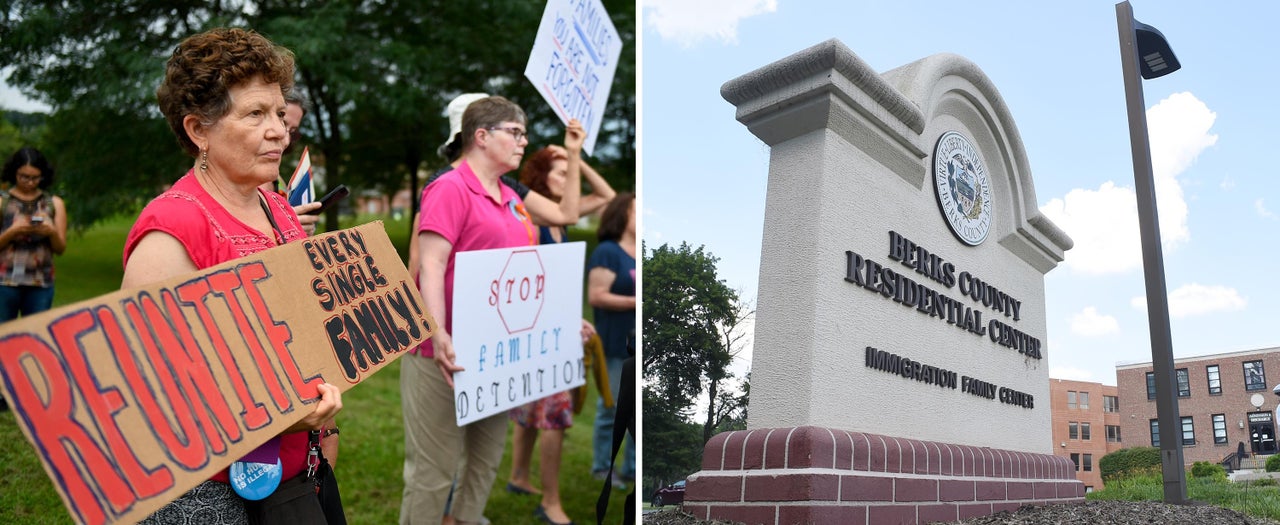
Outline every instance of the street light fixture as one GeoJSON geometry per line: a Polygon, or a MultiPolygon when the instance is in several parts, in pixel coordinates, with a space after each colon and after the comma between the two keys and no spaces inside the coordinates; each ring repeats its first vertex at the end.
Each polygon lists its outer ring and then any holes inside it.
{"type": "Polygon", "coordinates": [[[1175,379],[1167,295],[1144,100],[1141,80],[1158,78],[1178,70],[1181,66],[1163,35],[1153,27],[1134,20],[1129,1],[1116,4],[1120,50],[1127,105],[1142,250],[1156,393],[1158,423],[1160,438],[1165,502],[1179,505],[1187,502],[1185,471],[1181,439],[1182,430],[1175,390],[1175,379]]]}

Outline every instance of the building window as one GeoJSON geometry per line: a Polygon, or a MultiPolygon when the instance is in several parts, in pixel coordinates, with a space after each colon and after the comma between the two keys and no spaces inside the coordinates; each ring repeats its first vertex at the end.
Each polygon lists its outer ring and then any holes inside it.
{"type": "Polygon", "coordinates": [[[1067,409],[1077,409],[1077,392],[1073,391],[1067,391],[1067,409]]]}
{"type": "Polygon", "coordinates": [[[1151,419],[1149,423],[1150,424],[1151,446],[1156,447],[1160,447],[1160,439],[1159,424],[1158,419],[1151,419]]]}
{"type": "Polygon", "coordinates": [[[1267,388],[1263,363],[1260,359],[1256,361],[1249,361],[1243,363],[1244,374],[1246,391],[1263,390],[1267,388]]]}
{"type": "Polygon", "coordinates": [[[1088,422],[1082,422],[1080,430],[1081,440],[1091,440],[1091,424],[1088,422]]]}
{"type": "Polygon", "coordinates": [[[1206,367],[1208,383],[1208,393],[1211,395],[1219,395],[1222,393],[1219,365],[1210,365],[1206,367]]]}
{"type": "Polygon", "coordinates": [[[1082,410],[1087,410],[1089,407],[1089,392],[1079,392],[1079,408],[1082,410]]]}
{"type": "Polygon", "coordinates": [[[1121,435],[1120,426],[1116,425],[1106,425],[1106,436],[1107,442],[1117,443],[1121,442],[1121,435]]]}
{"type": "Polygon", "coordinates": [[[1181,417],[1182,437],[1182,444],[1185,446],[1195,444],[1195,437],[1192,417],[1188,416],[1184,417],[1181,417]]]}
{"type": "Polygon", "coordinates": [[[1079,434],[1078,423],[1073,421],[1074,422],[1069,422],[1069,440],[1075,440],[1079,439],[1079,434]]]}
{"type": "Polygon", "coordinates": [[[1177,397],[1191,397],[1190,387],[1189,371],[1185,368],[1176,369],[1175,373],[1177,386],[1177,397]]]}
{"type": "Polygon", "coordinates": [[[1117,413],[1119,409],[1118,396],[1110,396],[1104,395],[1104,412],[1111,413],[1117,413]]]}
{"type": "Polygon", "coordinates": [[[1089,472],[1093,470],[1092,465],[1092,454],[1083,454],[1083,471],[1089,472]]]}
{"type": "Polygon", "coordinates": [[[1214,444],[1225,444],[1228,442],[1226,428],[1226,423],[1225,414],[1212,414],[1212,420],[1214,439],[1214,444]]]}
{"type": "Polygon", "coordinates": [[[1147,372],[1146,375],[1147,392],[1147,396],[1148,400],[1154,400],[1156,397],[1156,385],[1154,372],[1147,372]]]}
{"type": "Polygon", "coordinates": [[[1071,453],[1070,456],[1071,460],[1073,463],[1076,471],[1080,470],[1080,453],[1071,453]]]}

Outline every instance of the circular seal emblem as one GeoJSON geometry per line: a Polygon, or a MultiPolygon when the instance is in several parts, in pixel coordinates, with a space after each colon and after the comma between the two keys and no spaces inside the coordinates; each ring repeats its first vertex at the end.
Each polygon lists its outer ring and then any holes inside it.
{"type": "Polygon", "coordinates": [[[985,240],[990,229],[992,214],[992,193],[986,169],[977,149],[960,133],[949,130],[940,137],[935,148],[933,169],[936,194],[941,212],[953,233],[963,242],[976,247],[985,240]]]}

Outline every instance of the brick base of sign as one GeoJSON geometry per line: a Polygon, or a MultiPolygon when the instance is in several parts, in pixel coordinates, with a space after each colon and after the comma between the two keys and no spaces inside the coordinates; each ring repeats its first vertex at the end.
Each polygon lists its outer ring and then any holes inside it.
{"type": "Polygon", "coordinates": [[[922,524],[953,521],[1018,509],[1024,505],[1084,502],[1084,485],[1074,477],[1074,464],[1066,457],[926,441],[809,426],[726,432],[713,437],[704,448],[702,470],[688,479],[683,510],[698,518],[773,525],[841,523],[849,525],[922,524]]]}

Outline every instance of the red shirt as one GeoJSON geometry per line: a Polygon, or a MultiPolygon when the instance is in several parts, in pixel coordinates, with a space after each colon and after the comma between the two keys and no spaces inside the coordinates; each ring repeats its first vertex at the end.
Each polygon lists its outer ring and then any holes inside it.
{"type": "MultiPolygon", "coordinates": [[[[265,250],[277,245],[277,241],[235,218],[212,197],[196,180],[193,171],[189,171],[167,191],[157,197],[146,206],[130,231],[125,244],[123,256],[126,267],[133,250],[146,234],[157,231],[168,234],[182,243],[195,266],[202,270],[221,263],[265,250]]],[[[309,445],[307,432],[298,432],[282,436],[280,450],[283,480],[293,478],[305,470],[309,445]]],[[[297,217],[284,199],[275,193],[261,191],[286,243],[306,237],[297,217]]],[[[210,478],[215,481],[228,482],[228,473],[225,469],[210,478]]]]}

